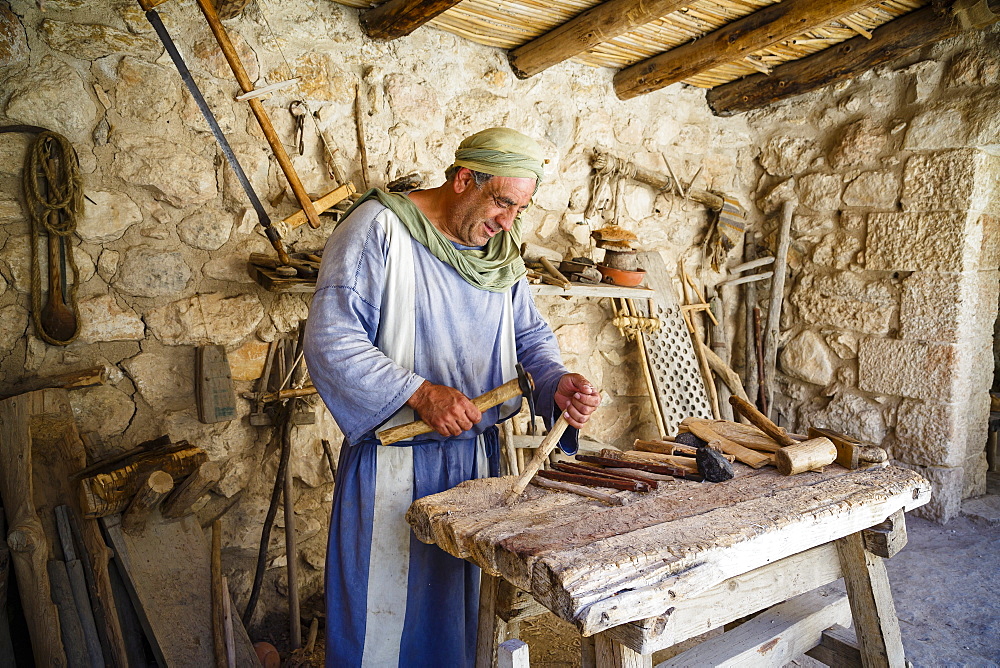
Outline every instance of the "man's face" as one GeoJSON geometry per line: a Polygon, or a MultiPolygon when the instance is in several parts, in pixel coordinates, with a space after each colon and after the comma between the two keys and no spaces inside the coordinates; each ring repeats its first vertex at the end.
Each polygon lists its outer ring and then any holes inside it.
{"type": "Polygon", "coordinates": [[[532,178],[494,176],[481,187],[477,187],[470,171],[464,168],[455,175],[456,202],[449,215],[448,229],[443,231],[446,237],[463,245],[476,247],[484,245],[499,232],[510,230],[516,217],[527,208],[534,192],[536,180],[532,178]]]}

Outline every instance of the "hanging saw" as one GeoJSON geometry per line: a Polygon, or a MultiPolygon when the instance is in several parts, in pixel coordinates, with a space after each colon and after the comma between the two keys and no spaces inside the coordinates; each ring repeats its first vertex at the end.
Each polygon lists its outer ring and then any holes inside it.
{"type": "MultiPolygon", "coordinates": [[[[202,113],[221,149],[253,207],[266,236],[277,253],[280,265],[294,269],[296,274],[303,277],[316,277],[315,269],[290,258],[272,221],[260,200],[178,50],[155,9],[163,0],[139,0],[139,4],[171,58],[183,81],[202,113]]],[[[321,226],[317,212],[325,210],[354,191],[347,183],[314,204],[305,191],[258,97],[244,97],[254,114],[302,209],[299,213],[290,217],[293,227],[301,216],[314,228],[321,226]]],[[[210,0],[199,0],[199,4],[244,94],[255,91],[226,33],[210,0]]]]}

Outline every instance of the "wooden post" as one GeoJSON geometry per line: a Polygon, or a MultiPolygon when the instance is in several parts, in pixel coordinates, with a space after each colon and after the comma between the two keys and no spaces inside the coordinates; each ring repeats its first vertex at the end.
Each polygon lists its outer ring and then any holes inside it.
{"type": "Polygon", "coordinates": [[[480,668],[492,668],[496,663],[499,644],[505,640],[507,630],[506,623],[497,616],[497,600],[500,584],[500,578],[483,573],[481,577],[475,667],[480,668]]]}
{"type": "Polygon", "coordinates": [[[596,665],[609,668],[652,668],[652,656],[639,654],[618,641],[605,632],[594,636],[596,660],[596,665]]]}
{"type": "Polygon", "coordinates": [[[359,18],[362,28],[370,39],[377,40],[392,40],[409,34],[430,20],[457,4],[461,0],[389,0],[361,13],[359,18]]]}
{"type": "Polygon", "coordinates": [[[106,665],[94,617],[86,580],[81,562],[78,558],[69,522],[68,509],[64,504],[55,508],[56,523],[72,595],[91,666],[99,667],[106,665]]]}
{"type": "MultiPolygon", "coordinates": [[[[513,429],[512,418],[501,422],[500,438],[503,454],[502,463],[506,465],[506,475],[519,475],[520,470],[516,453],[516,449],[513,440],[513,429]]],[[[505,472],[501,471],[502,475],[505,472]]]]}
{"type": "Polygon", "coordinates": [[[511,639],[500,644],[498,648],[497,661],[497,668],[530,668],[529,651],[528,645],[522,641],[517,639],[511,639]]]}
{"type": "MultiPolygon", "coordinates": [[[[710,301],[710,311],[713,315],[713,324],[710,328],[710,348],[705,352],[712,352],[728,366],[729,362],[729,354],[724,325],[724,308],[721,296],[717,294],[710,301]]],[[[717,393],[719,398],[720,416],[723,420],[734,421],[733,409],[727,400],[731,394],[736,392],[734,388],[731,393],[727,382],[721,378],[721,373],[717,382],[717,393]]]]}
{"type": "MultiPolygon", "coordinates": [[[[754,307],[757,301],[757,286],[755,282],[749,282],[744,289],[744,306],[745,310],[744,327],[744,387],[750,402],[755,403],[759,393],[756,342],[754,320],[754,307]]],[[[756,260],[756,247],[755,234],[748,231],[745,239],[744,258],[748,263],[756,260]]]]}
{"type": "Polygon", "coordinates": [[[866,550],[863,537],[859,531],[836,541],[863,664],[867,668],[881,667],[902,668],[906,665],[898,620],[895,611],[889,583],[883,559],[866,550]]]}
{"type": "Polygon", "coordinates": [[[781,224],[778,234],[777,248],[775,258],[767,320],[766,337],[764,348],[765,360],[766,395],[768,399],[768,417],[773,419],[774,411],[774,402],[773,397],[777,342],[780,324],[780,319],[783,300],[788,251],[791,239],[791,225],[795,207],[792,202],[787,201],[783,204],[781,224]]]}
{"type": "Polygon", "coordinates": [[[64,562],[56,560],[49,560],[46,567],[51,595],[51,599],[58,611],[57,633],[61,634],[64,657],[53,653],[49,655],[58,657],[56,662],[51,664],[36,664],[60,666],[66,665],[70,668],[81,668],[90,665],[84,634],[76,609],[67,571],[64,562]]]}
{"type": "Polygon", "coordinates": [[[150,473],[139,488],[122,517],[121,524],[122,529],[129,533],[141,532],[151,511],[155,509],[163,499],[173,488],[173,478],[166,472],[158,470],[150,473]]]}
{"type": "MultiPolygon", "coordinates": [[[[635,336],[644,378],[650,398],[652,411],[656,425],[658,434],[660,438],[667,436],[665,421],[661,409],[654,382],[651,373],[649,359],[645,340],[641,331],[636,331],[635,336]]],[[[641,315],[637,307],[632,299],[622,300],[630,315],[637,316],[641,315]]],[[[650,312],[650,317],[654,316],[650,312]]]]}
{"type": "MultiPolygon", "coordinates": [[[[298,562],[298,555],[296,535],[296,520],[294,510],[295,499],[292,467],[290,463],[285,466],[283,482],[283,513],[285,524],[284,528],[288,585],[289,626],[290,640],[290,646],[293,650],[301,648],[301,620],[297,572],[298,562]]],[[[292,445],[291,433],[293,422],[292,417],[295,412],[294,404],[299,403],[293,399],[293,406],[289,414],[288,423],[284,428],[284,435],[282,447],[291,449],[292,445]]],[[[291,453],[285,456],[291,461],[291,453]]]]}
{"type": "Polygon", "coordinates": [[[165,518],[176,519],[192,512],[191,506],[201,498],[221,477],[221,471],[219,465],[212,461],[206,461],[190,474],[175,490],[164,503],[162,513],[165,518]]]}
{"type": "Polygon", "coordinates": [[[211,572],[211,603],[213,648],[216,668],[229,668],[226,656],[224,610],[224,598],[228,595],[224,588],[224,581],[221,568],[221,522],[217,519],[212,526],[210,566],[211,572]]]}

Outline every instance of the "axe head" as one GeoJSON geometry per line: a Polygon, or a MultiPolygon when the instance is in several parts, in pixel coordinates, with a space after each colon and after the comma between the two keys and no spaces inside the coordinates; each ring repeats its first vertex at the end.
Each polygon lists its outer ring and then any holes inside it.
{"type": "Polygon", "coordinates": [[[533,393],[534,385],[533,380],[530,375],[526,372],[521,363],[516,363],[516,369],[518,376],[519,384],[522,394],[527,401],[530,415],[530,420],[528,428],[528,435],[535,435],[535,424],[536,412],[533,393]]]}

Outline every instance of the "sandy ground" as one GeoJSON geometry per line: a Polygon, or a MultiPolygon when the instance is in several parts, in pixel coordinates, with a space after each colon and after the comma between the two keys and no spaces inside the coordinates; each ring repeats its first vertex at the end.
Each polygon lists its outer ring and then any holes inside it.
{"type": "MultiPolygon", "coordinates": [[[[916,668],[1000,666],[1000,474],[990,474],[989,495],[963,503],[963,515],[944,526],[907,515],[908,544],[903,550],[886,562],[907,658],[916,668]]],[[[573,628],[550,614],[522,622],[520,638],[529,644],[532,668],[579,667],[580,644],[573,628]]],[[[791,665],[813,667],[825,665],[803,656],[791,665]]],[[[653,661],[665,660],[666,655],[658,653],[653,661]]]]}

